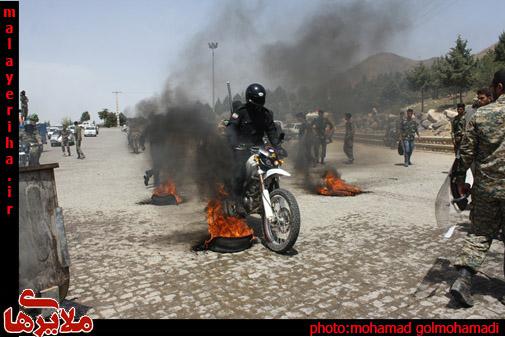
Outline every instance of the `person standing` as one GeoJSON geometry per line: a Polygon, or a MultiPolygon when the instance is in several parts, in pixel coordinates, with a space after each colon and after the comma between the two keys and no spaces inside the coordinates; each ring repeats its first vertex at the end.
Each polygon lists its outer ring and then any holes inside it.
{"type": "Polygon", "coordinates": [[[323,164],[326,156],[327,138],[327,134],[332,132],[334,128],[333,124],[329,120],[328,118],[324,117],[324,111],[319,109],[318,113],[318,117],[315,118],[311,125],[314,130],[316,134],[314,147],[314,151],[316,159],[316,164],[320,159],[320,163],[323,164]]]}
{"type": "Polygon", "coordinates": [[[452,120],[451,125],[452,130],[451,134],[453,142],[454,150],[456,157],[459,157],[459,149],[465,130],[466,121],[465,118],[465,105],[462,103],[457,104],[457,109],[458,115],[452,120]]]}
{"type": "Polygon", "coordinates": [[[42,151],[42,139],[37,128],[37,120],[32,114],[28,119],[29,122],[25,124],[23,130],[20,130],[19,137],[20,142],[26,142],[30,144],[29,163],[30,166],[34,166],[39,165],[39,162],[42,151]]]}
{"type": "Polygon", "coordinates": [[[61,146],[63,154],[63,156],[67,156],[67,153],[68,153],[68,156],[71,156],[70,148],[69,143],[70,132],[68,129],[67,125],[64,125],[62,130],[61,133],[62,139],[61,146]],[[66,154],[65,152],[65,147],[67,151],[67,152],[66,154]]]}
{"type": "Polygon", "coordinates": [[[401,134],[403,146],[404,154],[404,166],[407,167],[412,164],[411,159],[415,144],[415,134],[419,137],[418,126],[417,122],[413,118],[413,110],[409,108],[407,111],[407,118],[401,125],[401,134]]]}
{"type": "Polygon", "coordinates": [[[348,159],[347,164],[352,164],[354,160],[353,151],[353,142],[355,130],[352,119],[352,115],[350,113],[346,113],[345,116],[345,136],[344,141],[343,150],[346,155],[348,159]]]}
{"type": "MultiPolygon", "coordinates": [[[[454,173],[460,195],[466,194],[465,179],[468,168],[475,162],[474,182],[471,190],[472,206],[470,214],[471,225],[466,237],[460,254],[454,264],[460,275],[451,286],[450,293],[459,303],[466,307],[470,307],[474,304],[471,294],[472,279],[483,262],[493,240],[500,230],[505,233],[505,68],[495,73],[491,86],[496,101],[492,103],[479,108],[470,119],[460,146],[460,162],[454,173]]],[[[505,305],[505,295],[499,300],[505,305]]]]}
{"type": "Polygon", "coordinates": [[[25,121],[28,115],[28,104],[29,100],[24,90],[20,92],[21,109],[23,118],[25,121]]]}
{"type": "Polygon", "coordinates": [[[85,159],[85,156],[81,148],[82,138],[82,130],[77,121],[74,122],[75,130],[75,137],[76,151],[78,156],[77,159],[85,159]]]}

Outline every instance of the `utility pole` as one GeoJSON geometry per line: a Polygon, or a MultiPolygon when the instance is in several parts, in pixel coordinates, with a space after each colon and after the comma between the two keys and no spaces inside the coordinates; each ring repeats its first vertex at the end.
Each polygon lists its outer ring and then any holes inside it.
{"type": "Polygon", "coordinates": [[[116,95],[116,112],[117,120],[117,124],[118,128],[120,126],[119,115],[120,111],[119,113],[119,97],[118,95],[123,92],[117,91],[113,91],[115,92],[111,92],[116,95]]]}
{"type": "Polygon", "coordinates": [[[208,45],[212,52],[212,110],[215,114],[215,95],[214,68],[214,50],[218,47],[218,43],[216,42],[209,42],[208,45]]]}

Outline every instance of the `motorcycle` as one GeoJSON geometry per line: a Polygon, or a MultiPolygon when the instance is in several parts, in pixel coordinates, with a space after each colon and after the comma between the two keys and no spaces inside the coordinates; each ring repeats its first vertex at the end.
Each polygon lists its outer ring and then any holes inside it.
{"type": "Polygon", "coordinates": [[[290,250],[293,246],[298,238],[301,222],[299,208],[297,201],[293,194],[285,189],[279,187],[280,177],[284,176],[289,177],[291,174],[279,167],[283,164],[282,156],[286,153],[281,149],[277,149],[264,145],[262,146],[254,146],[249,149],[251,154],[249,158],[246,162],[246,180],[243,198],[244,208],[248,214],[257,214],[261,215],[262,221],[263,237],[261,239],[262,244],[271,250],[278,253],[284,253],[290,250]]]}

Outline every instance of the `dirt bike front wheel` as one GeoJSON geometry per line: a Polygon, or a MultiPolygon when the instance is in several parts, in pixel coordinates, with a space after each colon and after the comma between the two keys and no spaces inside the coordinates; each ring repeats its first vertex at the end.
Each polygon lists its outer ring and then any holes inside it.
{"type": "Polygon", "coordinates": [[[270,196],[271,206],[275,216],[275,221],[269,222],[263,214],[262,218],[263,222],[263,229],[269,233],[265,233],[261,243],[271,250],[278,253],[284,253],[290,250],[297,240],[299,234],[301,222],[299,208],[296,200],[292,193],[284,189],[280,188],[270,192],[270,196]],[[273,240],[268,240],[269,236],[273,240]]]}

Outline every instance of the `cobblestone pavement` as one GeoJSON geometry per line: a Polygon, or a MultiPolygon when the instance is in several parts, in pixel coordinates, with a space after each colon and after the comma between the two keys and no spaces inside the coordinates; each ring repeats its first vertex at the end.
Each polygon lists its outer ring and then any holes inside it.
{"type": "Polygon", "coordinates": [[[61,156],[60,148],[48,148],[41,161],[61,163],[56,175],[59,203],[63,207],[71,260],[71,285],[67,299],[92,307],[88,313],[96,318],[505,318],[505,307],[496,299],[505,294],[503,270],[503,243],[495,242],[473,288],[476,304],[472,309],[461,309],[453,302],[446,292],[456,275],[450,264],[462,243],[466,220],[464,216],[453,238],[445,241],[442,236],[446,229],[437,227],[434,215],[434,199],[452,160],[450,155],[415,151],[413,158],[415,165],[407,168],[397,165],[402,159],[389,149],[355,144],[356,164],[352,166],[342,165],[341,142],[329,144],[329,160],[337,166],[346,181],[359,185],[372,193],[346,198],[316,196],[308,193],[291,180],[285,178],[283,185],[294,193],[300,205],[302,217],[302,229],[295,247],[298,253],[290,256],[278,255],[257,244],[247,251],[234,254],[220,254],[212,252],[192,252],[190,248],[207,236],[203,202],[191,197],[191,188],[181,190],[187,201],[179,206],[141,205],[137,203],[150,196],[151,190],[143,185],[142,174],[149,164],[144,156],[128,152],[125,136],[115,129],[103,129],[97,138],[85,139],[83,146],[87,158],[83,161],[61,156]]]}

